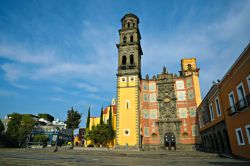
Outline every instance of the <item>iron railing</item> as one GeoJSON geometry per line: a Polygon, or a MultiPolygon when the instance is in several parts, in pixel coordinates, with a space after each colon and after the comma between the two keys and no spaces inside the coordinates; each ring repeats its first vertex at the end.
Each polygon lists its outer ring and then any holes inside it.
{"type": "Polygon", "coordinates": [[[231,116],[237,113],[242,111],[246,108],[250,106],[250,94],[248,94],[248,95],[244,97],[237,102],[233,105],[228,108],[227,111],[228,115],[231,116]]]}

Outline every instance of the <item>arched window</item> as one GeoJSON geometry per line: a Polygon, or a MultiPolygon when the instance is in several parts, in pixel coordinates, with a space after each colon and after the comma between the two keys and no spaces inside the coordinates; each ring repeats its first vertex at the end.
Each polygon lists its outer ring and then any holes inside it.
{"type": "Polygon", "coordinates": [[[126,43],[126,36],[124,36],[123,39],[123,43],[126,43]]]}
{"type": "Polygon", "coordinates": [[[133,27],[135,27],[135,23],[133,23],[133,27]]]}
{"type": "Polygon", "coordinates": [[[130,55],[130,64],[134,64],[134,56],[132,55],[130,55]]]}
{"type": "Polygon", "coordinates": [[[126,63],[127,59],[125,55],[123,56],[122,57],[122,65],[126,65],[126,63]]]}
{"type": "Polygon", "coordinates": [[[130,28],[130,23],[126,24],[128,25],[128,28],[130,28]]]}
{"type": "Polygon", "coordinates": [[[133,35],[131,35],[130,38],[130,42],[133,42],[133,35]]]}
{"type": "Polygon", "coordinates": [[[192,68],[191,69],[191,64],[188,64],[188,69],[191,70],[192,68]]]}

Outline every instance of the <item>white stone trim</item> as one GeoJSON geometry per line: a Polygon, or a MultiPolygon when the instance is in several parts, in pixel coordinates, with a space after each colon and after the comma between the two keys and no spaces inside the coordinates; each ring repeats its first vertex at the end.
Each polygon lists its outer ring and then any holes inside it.
{"type": "Polygon", "coordinates": [[[248,75],[247,78],[246,78],[249,90],[250,92],[250,75],[248,75]]]}
{"type": "Polygon", "coordinates": [[[210,103],[209,108],[210,114],[210,118],[212,122],[214,120],[214,116],[213,107],[212,103],[210,103]]]}
{"type": "Polygon", "coordinates": [[[240,128],[236,128],[235,131],[237,139],[238,145],[240,146],[245,145],[244,137],[242,131],[242,129],[240,128]],[[237,133],[240,132],[241,134],[242,140],[243,142],[240,141],[240,135],[237,133]]]}
{"type": "Polygon", "coordinates": [[[214,101],[216,106],[217,117],[220,117],[222,112],[221,113],[220,101],[218,97],[219,96],[217,96],[214,101]],[[217,102],[216,101],[218,101],[218,105],[217,102]],[[219,112],[220,109],[220,114],[219,112]],[[219,107],[219,111],[218,109],[219,107]]]}
{"type": "Polygon", "coordinates": [[[250,145],[250,130],[248,130],[248,127],[250,129],[250,124],[249,124],[245,126],[245,128],[248,140],[248,144],[250,145]]]}

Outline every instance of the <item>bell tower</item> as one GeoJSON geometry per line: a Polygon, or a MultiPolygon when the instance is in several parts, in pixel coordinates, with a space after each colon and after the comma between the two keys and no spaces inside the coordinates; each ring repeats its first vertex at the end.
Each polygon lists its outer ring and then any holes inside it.
{"type": "Polygon", "coordinates": [[[199,78],[199,68],[197,68],[196,58],[185,58],[181,60],[181,66],[182,70],[178,72],[180,72],[180,76],[183,77],[187,77],[185,78],[191,77],[193,81],[193,84],[196,102],[197,107],[199,106],[202,100],[201,99],[200,87],[199,78]]]}
{"type": "Polygon", "coordinates": [[[138,29],[139,20],[137,16],[131,13],[127,14],[121,19],[122,27],[119,31],[119,38],[120,36],[119,44],[117,44],[118,52],[118,61],[117,84],[117,118],[116,143],[118,147],[128,146],[138,148],[140,139],[140,124],[139,97],[140,91],[141,69],[141,59],[142,51],[140,43],[141,38],[139,28],[138,29]]]}

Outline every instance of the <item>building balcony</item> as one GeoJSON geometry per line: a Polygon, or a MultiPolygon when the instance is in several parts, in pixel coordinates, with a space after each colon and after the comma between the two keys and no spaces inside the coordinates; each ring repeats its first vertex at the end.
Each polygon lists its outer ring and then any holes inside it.
{"type": "Polygon", "coordinates": [[[248,94],[248,95],[244,97],[244,98],[240,100],[235,104],[234,105],[229,107],[227,110],[228,116],[231,116],[242,111],[246,108],[250,106],[250,94],[248,94]]]}

